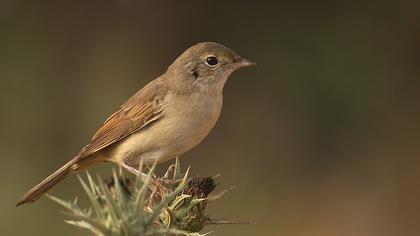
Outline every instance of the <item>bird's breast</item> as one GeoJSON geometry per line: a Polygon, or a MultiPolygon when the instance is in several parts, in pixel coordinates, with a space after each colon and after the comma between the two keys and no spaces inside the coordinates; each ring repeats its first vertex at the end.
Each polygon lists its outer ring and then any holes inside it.
{"type": "Polygon", "coordinates": [[[162,123],[167,123],[163,126],[167,127],[166,133],[172,137],[168,139],[172,140],[176,150],[180,154],[187,151],[202,141],[208,134],[214,126],[220,115],[223,99],[221,94],[213,95],[215,94],[206,94],[198,93],[188,96],[172,95],[168,95],[166,104],[164,109],[165,111],[163,115],[162,123]]]}

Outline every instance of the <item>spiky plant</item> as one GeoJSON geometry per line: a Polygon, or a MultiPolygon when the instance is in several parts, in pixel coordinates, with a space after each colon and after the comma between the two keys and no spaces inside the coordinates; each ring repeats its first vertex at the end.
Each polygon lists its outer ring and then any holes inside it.
{"type": "Polygon", "coordinates": [[[213,220],[204,212],[208,202],[220,198],[226,191],[213,195],[208,195],[216,188],[213,177],[201,178],[195,178],[187,182],[188,170],[182,175],[178,158],[175,164],[171,165],[163,177],[156,177],[153,173],[155,165],[150,168],[146,177],[138,177],[133,181],[124,177],[121,170],[118,174],[114,171],[111,179],[105,183],[98,175],[98,181],[94,181],[87,172],[87,184],[79,175],[79,180],[91,203],[91,208],[85,209],[79,207],[77,200],[70,202],[51,196],[51,199],[64,207],[73,219],[65,222],[90,231],[95,235],[101,236],[114,235],[136,236],[169,235],[203,236],[199,232],[207,224],[221,224],[242,223],[222,220],[213,220]]]}

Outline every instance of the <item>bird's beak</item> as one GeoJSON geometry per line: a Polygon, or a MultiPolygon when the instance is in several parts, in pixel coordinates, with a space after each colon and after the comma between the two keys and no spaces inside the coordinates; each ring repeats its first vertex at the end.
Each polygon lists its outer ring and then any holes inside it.
{"type": "Polygon", "coordinates": [[[256,66],[257,64],[247,59],[243,58],[241,58],[238,62],[234,63],[238,65],[238,67],[245,67],[252,66],[256,66]]]}

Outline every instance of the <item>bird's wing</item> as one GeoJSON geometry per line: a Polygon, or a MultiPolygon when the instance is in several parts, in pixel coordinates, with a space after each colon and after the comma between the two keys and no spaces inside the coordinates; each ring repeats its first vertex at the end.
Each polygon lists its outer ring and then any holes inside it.
{"type": "Polygon", "coordinates": [[[106,120],[104,124],[93,137],[90,143],[83,148],[76,157],[81,159],[88,156],[125,138],[128,136],[157,121],[162,117],[163,105],[163,99],[167,91],[167,86],[158,79],[153,81],[147,85],[120,107],[120,109],[113,114],[106,120]]]}

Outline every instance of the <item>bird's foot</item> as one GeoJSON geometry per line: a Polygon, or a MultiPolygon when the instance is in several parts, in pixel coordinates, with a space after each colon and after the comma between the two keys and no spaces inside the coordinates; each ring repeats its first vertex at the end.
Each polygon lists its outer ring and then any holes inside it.
{"type": "Polygon", "coordinates": [[[147,174],[144,173],[137,168],[134,167],[126,163],[123,163],[122,166],[124,168],[131,173],[137,176],[141,176],[142,178],[146,179],[147,175],[147,174]]]}

